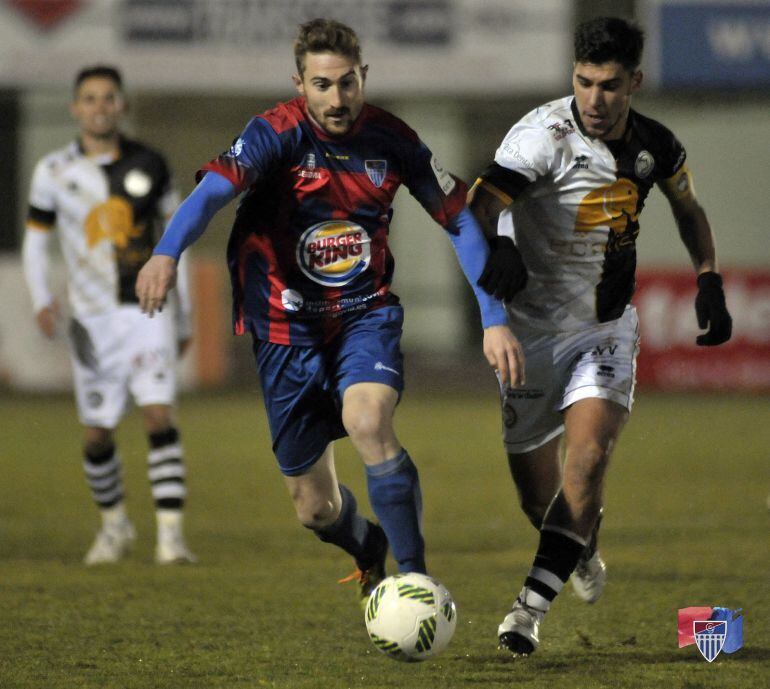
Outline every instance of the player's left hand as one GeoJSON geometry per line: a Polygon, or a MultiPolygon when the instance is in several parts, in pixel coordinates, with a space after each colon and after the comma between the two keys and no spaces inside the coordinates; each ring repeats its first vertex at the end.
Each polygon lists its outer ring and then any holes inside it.
{"type": "Polygon", "coordinates": [[[526,287],[528,277],[527,270],[520,254],[512,239],[506,236],[499,236],[491,240],[491,251],[481,275],[478,280],[478,285],[488,293],[498,299],[509,300],[526,287]]]}
{"type": "Polygon", "coordinates": [[[186,337],[184,338],[178,339],[177,343],[178,351],[178,358],[183,357],[190,347],[192,338],[190,337],[186,337]]]}
{"type": "Polygon", "coordinates": [[[497,372],[502,384],[507,384],[514,388],[525,384],[525,359],[523,349],[518,341],[507,325],[496,325],[484,329],[483,351],[489,363],[497,372]]]}
{"type": "Polygon", "coordinates": [[[141,311],[152,317],[156,311],[161,312],[166,300],[168,292],[176,284],[177,262],[173,257],[159,254],[152,256],[142,268],[138,274],[135,289],[141,311]]]}
{"type": "Polygon", "coordinates": [[[730,339],[732,331],[732,319],[727,309],[724,295],[721,274],[711,271],[700,274],[697,279],[698,291],[695,303],[695,307],[699,328],[704,329],[709,328],[708,332],[697,336],[696,344],[700,346],[714,346],[726,342],[730,339]]]}

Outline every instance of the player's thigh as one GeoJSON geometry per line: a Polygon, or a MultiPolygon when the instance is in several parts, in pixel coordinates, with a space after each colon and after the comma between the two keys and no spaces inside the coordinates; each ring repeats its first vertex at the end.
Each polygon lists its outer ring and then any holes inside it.
{"type": "Polygon", "coordinates": [[[169,310],[158,313],[151,319],[134,306],[125,306],[120,308],[121,320],[131,326],[125,345],[124,354],[129,371],[129,390],[138,407],[147,407],[153,405],[171,406],[175,402],[177,384],[176,363],[176,341],[172,314],[169,310]]]}
{"type": "Polygon", "coordinates": [[[400,348],[403,322],[403,309],[399,306],[389,306],[367,312],[348,322],[336,345],[334,360],[334,375],[337,392],[340,399],[344,399],[346,390],[354,385],[362,383],[377,383],[390,388],[396,392],[396,402],[404,388],[403,355],[400,348]]]}
{"type": "Polygon", "coordinates": [[[277,344],[254,339],[254,352],[272,439],[273,450],[282,473],[286,476],[304,476],[319,459],[332,441],[345,435],[338,403],[325,351],[318,347],[299,347],[277,344]]]}
{"type": "Polygon", "coordinates": [[[111,313],[71,320],[68,329],[68,337],[76,402],[80,423],[87,427],[114,429],[125,412],[128,400],[128,369],[124,352],[125,329],[118,319],[111,313]]]}
{"type": "Polygon", "coordinates": [[[610,452],[618,438],[629,415],[628,409],[624,406],[608,399],[600,398],[586,398],[578,401],[565,410],[565,444],[567,456],[574,453],[577,448],[587,448],[596,447],[597,451],[610,452]]]}

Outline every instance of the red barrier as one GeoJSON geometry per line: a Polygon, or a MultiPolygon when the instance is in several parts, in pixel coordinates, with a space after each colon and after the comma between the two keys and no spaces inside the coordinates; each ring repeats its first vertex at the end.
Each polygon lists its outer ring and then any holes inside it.
{"type": "Polygon", "coordinates": [[[641,350],[638,360],[637,379],[640,388],[671,390],[724,390],[770,392],[770,271],[750,270],[724,270],[723,274],[727,303],[733,319],[733,337],[727,344],[716,347],[697,347],[694,342],[699,331],[694,309],[694,302],[697,290],[693,272],[686,270],[647,270],[638,270],[636,293],[633,300],[638,309],[641,328],[641,350]]]}

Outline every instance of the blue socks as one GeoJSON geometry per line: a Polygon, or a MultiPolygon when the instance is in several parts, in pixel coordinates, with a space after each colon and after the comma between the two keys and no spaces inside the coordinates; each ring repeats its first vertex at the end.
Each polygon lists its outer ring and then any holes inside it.
{"type": "Polygon", "coordinates": [[[357,503],[355,497],[347,487],[340,483],[339,487],[342,498],[342,503],[340,515],[334,523],[323,529],[314,531],[321,541],[331,543],[343,549],[355,558],[357,562],[367,562],[371,555],[367,551],[367,537],[371,528],[376,526],[364,518],[357,512],[357,503]]]}
{"type": "Polygon", "coordinates": [[[424,542],[420,528],[422,508],[422,500],[417,469],[404,449],[395,457],[375,466],[366,465],[367,480],[370,503],[386,534],[400,572],[426,572],[424,549],[424,542]]]}

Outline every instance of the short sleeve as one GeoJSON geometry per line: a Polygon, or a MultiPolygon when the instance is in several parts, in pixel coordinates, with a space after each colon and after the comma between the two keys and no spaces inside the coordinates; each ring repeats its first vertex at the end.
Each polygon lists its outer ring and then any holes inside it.
{"type": "Polygon", "coordinates": [[[55,189],[51,173],[50,164],[44,160],[37,163],[34,171],[30,187],[28,217],[26,221],[39,229],[50,229],[56,222],[56,206],[55,189]]]}
{"type": "Polygon", "coordinates": [[[229,149],[213,160],[202,167],[196,176],[199,181],[206,172],[212,171],[226,178],[241,192],[266,175],[272,166],[281,156],[281,145],[278,135],[269,123],[261,117],[254,117],[239,136],[233,142],[229,149]]]}
{"type": "Polygon", "coordinates": [[[415,140],[407,145],[406,152],[404,183],[412,194],[438,224],[447,227],[465,206],[467,187],[463,181],[446,170],[425,144],[415,135],[415,140]]]}
{"type": "Polygon", "coordinates": [[[521,175],[530,182],[534,182],[537,178],[546,176],[550,171],[554,158],[555,152],[552,139],[541,126],[522,120],[512,127],[503,140],[496,152],[494,162],[498,165],[521,175]]]}

